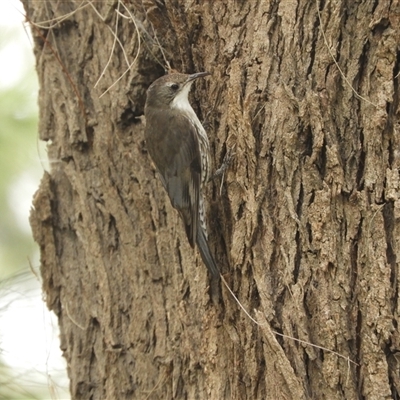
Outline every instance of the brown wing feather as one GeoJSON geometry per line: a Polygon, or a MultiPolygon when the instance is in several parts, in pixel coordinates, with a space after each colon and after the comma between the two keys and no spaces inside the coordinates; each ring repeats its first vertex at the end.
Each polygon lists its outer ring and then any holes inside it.
{"type": "Polygon", "coordinates": [[[190,244],[193,248],[196,242],[199,216],[199,197],[201,178],[201,166],[200,147],[198,141],[196,128],[187,117],[178,112],[153,109],[147,111],[146,128],[147,148],[161,176],[162,181],[171,201],[172,206],[177,209],[184,223],[186,233],[190,244]]]}

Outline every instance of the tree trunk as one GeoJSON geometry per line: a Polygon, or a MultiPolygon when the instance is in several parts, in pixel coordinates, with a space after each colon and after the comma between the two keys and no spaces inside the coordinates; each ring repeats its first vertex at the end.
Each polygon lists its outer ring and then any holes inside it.
{"type": "Polygon", "coordinates": [[[400,2],[382,0],[282,1],[162,1],[44,2],[23,0],[33,33],[40,86],[40,140],[47,140],[51,170],[45,173],[35,198],[31,219],[34,236],[40,246],[43,288],[48,306],[58,316],[61,332],[61,346],[67,361],[73,399],[396,399],[400,393],[398,333],[400,229],[399,74],[400,2]],[[161,48],[173,68],[186,73],[209,71],[213,76],[195,84],[192,102],[210,137],[214,167],[218,167],[228,149],[233,149],[236,155],[223,183],[214,180],[207,188],[209,239],[220,270],[241,303],[261,325],[249,319],[222,285],[220,303],[212,303],[209,292],[210,279],[198,253],[190,248],[179,216],[170,204],[147,153],[141,118],[147,86],[163,73],[161,48]],[[305,342],[329,349],[339,354],[316,348],[305,342]],[[133,65],[125,75],[126,59],[133,65]]]}

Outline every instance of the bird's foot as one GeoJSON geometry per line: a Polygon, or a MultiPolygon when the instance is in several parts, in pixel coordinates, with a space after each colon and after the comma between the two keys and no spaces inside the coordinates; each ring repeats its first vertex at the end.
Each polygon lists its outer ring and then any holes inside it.
{"type": "Polygon", "coordinates": [[[228,148],[221,165],[220,168],[218,168],[210,179],[211,180],[213,180],[222,176],[221,180],[220,189],[220,193],[222,192],[222,188],[224,181],[225,171],[227,170],[231,163],[235,155],[235,154],[231,148],[228,148]]]}
{"type": "Polygon", "coordinates": [[[228,168],[235,155],[235,154],[232,149],[228,148],[228,149],[225,155],[222,163],[220,167],[221,168],[218,168],[210,179],[211,180],[213,180],[223,175],[228,168]]]}

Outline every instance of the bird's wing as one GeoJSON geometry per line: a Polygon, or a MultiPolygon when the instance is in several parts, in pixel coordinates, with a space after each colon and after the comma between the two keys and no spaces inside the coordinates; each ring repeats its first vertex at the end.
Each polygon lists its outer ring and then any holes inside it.
{"type": "Polygon", "coordinates": [[[193,247],[196,242],[199,219],[199,201],[201,178],[201,157],[197,129],[187,116],[181,113],[172,113],[170,109],[164,116],[162,112],[157,115],[157,127],[153,126],[149,127],[152,132],[159,130],[161,131],[158,141],[151,140],[151,145],[147,146],[151,156],[153,159],[162,178],[163,184],[169,196],[172,206],[179,211],[180,215],[183,220],[189,243],[193,247]]]}

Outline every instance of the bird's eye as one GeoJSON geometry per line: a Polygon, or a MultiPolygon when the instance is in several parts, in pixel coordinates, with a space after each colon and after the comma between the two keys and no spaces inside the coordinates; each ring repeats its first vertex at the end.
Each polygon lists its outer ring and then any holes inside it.
{"type": "Polygon", "coordinates": [[[176,83],[172,83],[170,87],[174,90],[175,90],[179,89],[179,85],[176,83]]]}

